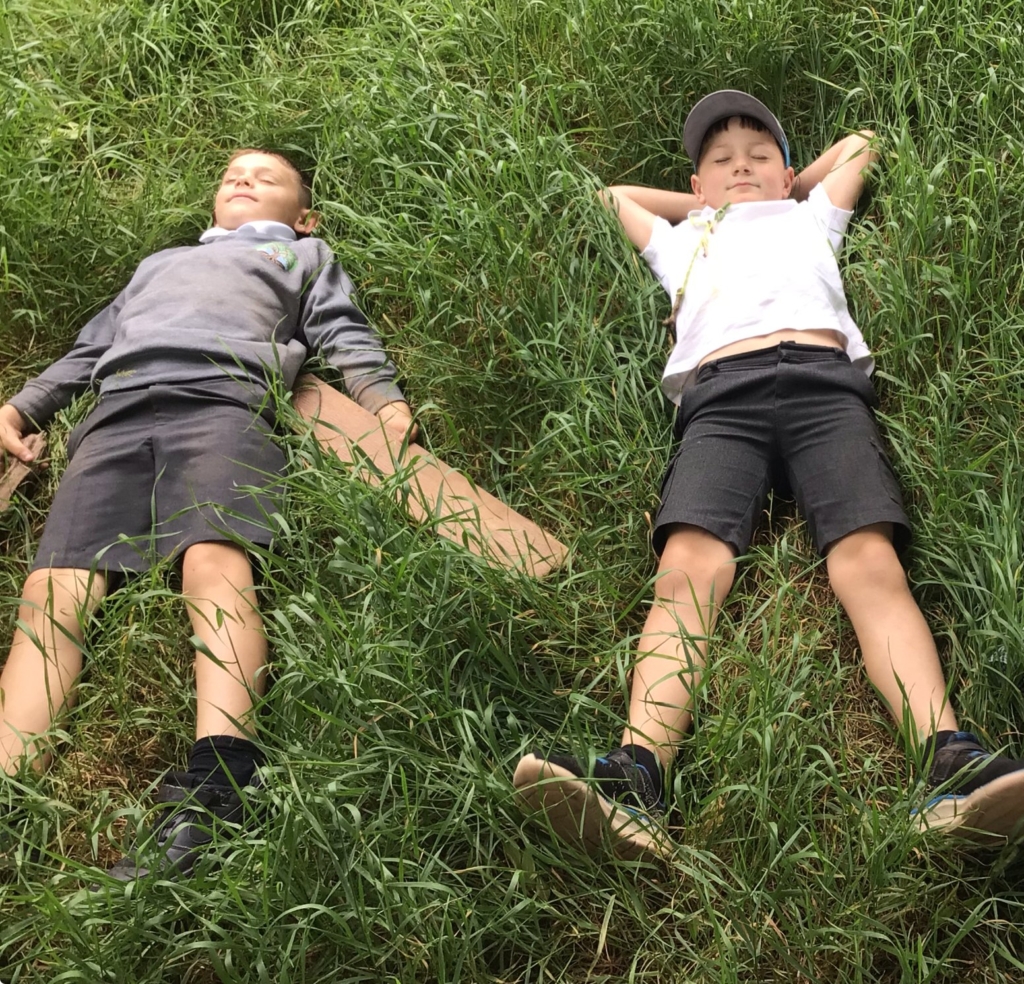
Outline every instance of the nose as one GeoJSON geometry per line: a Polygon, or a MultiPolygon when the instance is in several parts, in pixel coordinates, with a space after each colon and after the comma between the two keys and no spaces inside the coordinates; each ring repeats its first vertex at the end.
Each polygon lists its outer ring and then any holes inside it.
{"type": "Polygon", "coordinates": [[[734,162],[734,173],[744,172],[748,172],[750,169],[749,161],[743,155],[735,157],[734,162]]]}
{"type": "Polygon", "coordinates": [[[252,187],[253,184],[251,176],[243,173],[236,176],[234,182],[235,186],[242,185],[252,187]]]}

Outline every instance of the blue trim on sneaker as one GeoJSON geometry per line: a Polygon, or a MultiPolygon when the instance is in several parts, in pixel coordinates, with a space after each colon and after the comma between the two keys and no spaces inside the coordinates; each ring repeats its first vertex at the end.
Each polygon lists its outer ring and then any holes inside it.
{"type": "Polygon", "coordinates": [[[934,797],[920,807],[911,810],[909,815],[914,816],[930,809],[937,804],[946,800],[961,800],[966,798],[966,794],[950,793],[946,793],[934,797]]]}

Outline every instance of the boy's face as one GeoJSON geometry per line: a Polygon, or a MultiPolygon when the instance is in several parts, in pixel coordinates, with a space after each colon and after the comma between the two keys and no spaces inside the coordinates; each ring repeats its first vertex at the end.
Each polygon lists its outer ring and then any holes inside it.
{"type": "Polygon", "coordinates": [[[310,233],[317,223],[317,215],[303,204],[301,181],[297,173],[283,161],[272,155],[261,153],[248,153],[235,158],[229,165],[224,174],[214,202],[214,223],[221,228],[233,230],[248,222],[258,220],[272,220],[284,223],[299,233],[310,233]]]}
{"type": "Polygon", "coordinates": [[[727,203],[788,199],[793,184],[794,170],[786,166],[781,150],[769,133],[744,128],[736,117],[729,120],[728,128],[712,137],[691,180],[691,187],[701,204],[717,209],[727,203]]]}

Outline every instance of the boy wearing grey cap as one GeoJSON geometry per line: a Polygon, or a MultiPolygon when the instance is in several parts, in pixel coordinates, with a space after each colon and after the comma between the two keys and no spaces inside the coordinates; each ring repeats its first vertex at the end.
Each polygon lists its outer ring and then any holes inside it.
{"type": "Polygon", "coordinates": [[[592,850],[607,842],[624,858],[668,852],[672,848],[656,818],[664,810],[665,772],[691,722],[690,704],[706,658],[707,641],[772,487],[793,494],[857,636],[866,671],[900,727],[914,734],[932,796],[918,814],[922,826],[947,828],[977,839],[1005,838],[1024,817],[1024,764],[986,751],[972,733],[960,732],[932,637],[910,591],[897,553],[909,540],[909,522],[874,419],[873,359],[848,309],[835,255],[876,155],[867,130],[841,139],[796,178],[782,126],[764,104],[742,91],[722,90],[699,100],[684,123],[684,146],[695,167],[690,194],[636,186],[612,186],[601,196],[672,298],[671,325],[676,336],[661,385],[678,409],[675,432],[679,443],[664,477],[652,542],[660,560],[652,607],[640,639],[622,745],[591,761],[534,752],[520,760],[513,782],[526,809],[543,812],[555,833],[592,850]]]}

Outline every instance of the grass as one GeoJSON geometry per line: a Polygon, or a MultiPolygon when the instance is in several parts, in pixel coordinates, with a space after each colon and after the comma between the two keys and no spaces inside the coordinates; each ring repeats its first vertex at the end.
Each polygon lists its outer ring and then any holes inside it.
{"type": "MultiPolygon", "coordinates": [[[[916,524],[910,576],[941,647],[964,723],[1024,754],[1021,423],[1024,46],[1017,6],[1007,2],[855,4],[828,0],[697,0],[685,5],[594,0],[354,0],[282,2],[7,0],[0,10],[0,310],[4,397],[66,349],[85,319],[113,297],[149,251],[191,241],[207,220],[214,179],[231,147],[267,143],[300,149],[314,162],[323,235],[335,247],[396,358],[432,449],[572,545],[569,566],[540,584],[484,568],[457,548],[406,523],[389,492],[357,484],[301,437],[287,437],[290,492],[262,601],[276,665],[262,720],[272,764],[266,825],[193,881],[89,898],[83,887],[128,842],[147,809],[147,788],[191,743],[190,635],[169,572],[158,571],[111,597],[89,635],[89,670],[60,761],[42,781],[3,792],[23,808],[0,819],[0,981],[574,983],[579,982],[1006,982],[1024,972],[1022,862],[1016,849],[979,858],[917,836],[909,823],[909,767],[858,665],[855,641],[797,519],[781,505],[756,541],[720,626],[694,733],[685,740],[673,791],[678,857],[667,867],[592,861],[572,855],[519,816],[509,796],[513,762],[534,743],[603,745],[619,730],[631,653],[654,573],[646,532],[670,442],[671,417],[658,391],[667,300],[594,199],[599,181],[685,186],[679,134],[687,106],[709,89],[738,85],[766,98],[786,123],[799,165],[849,129],[870,126],[885,139],[881,173],[851,232],[845,272],[852,311],[878,357],[883,426],[916,524]]],[[[5,636],[82,401],[51,426],[54,465],[41,486],[0,519],[5,636]]]]}

